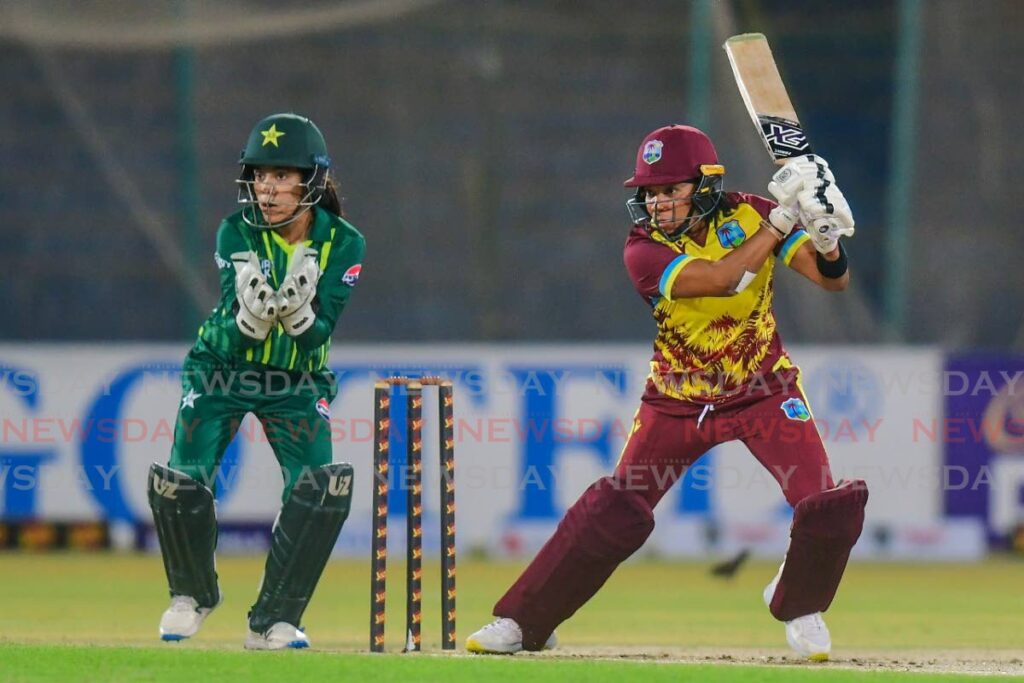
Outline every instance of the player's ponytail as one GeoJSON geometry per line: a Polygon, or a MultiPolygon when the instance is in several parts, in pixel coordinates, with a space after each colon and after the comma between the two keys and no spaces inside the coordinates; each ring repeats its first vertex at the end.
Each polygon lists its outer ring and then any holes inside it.
{"type": "Polygon", "coordinates": [[[325,182],[325,186],[319,204],[321,208],[333,214],[341,217],[345,216],[338,193],[338,186],[333,177],[328,175],[325,182]]]}

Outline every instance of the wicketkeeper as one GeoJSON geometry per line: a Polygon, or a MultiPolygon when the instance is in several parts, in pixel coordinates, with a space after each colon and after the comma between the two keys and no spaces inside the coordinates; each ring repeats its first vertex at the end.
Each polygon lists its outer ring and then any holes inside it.
{"type": "Polygon", "coordinates": [[[350,509],[353,471],[348,463],[333,463],[329,407],[337,388],[327,364],[331,333],[358,280],[365,247],[364,237],[344,218],[330,170],[331,164],[323,135],[310,119],[290,113],[270,115],[254,127],[240,158],[239,201],[243,209],[223,220],[218,230],[215,261],[220,273],[221,299],[200,328],[197,341],[184,360],[181,400],[169,465],[153,464],[148,477],[148,495],[161,548],[172,601],[158,626],[163,641],[176,641],[194,636],[205,618],[222,600],[214,561],[217,533],[214,492],[221,459],[247,413],[253,413],[261,422],[285,478],[281,509],[274,524],[271,545],[259,594],[249,613],[246,649],[302,648],[310,645],[300,621],[350,509]]]}
{"type": "Polygon", "coordinates": [[[861,480],[836,486],[795,366],[783,348],[772,309],[774,269],[780,262],[827,291],[843,291],[849,280],[847,256],[839,238],[854,235],[852,213],[824,159],[809,154],[792,160],[775,174],[768,188],[779,204],[758,196],[723,190],[724,169],[710,140],[703,132],[689,126],[668,126],[651,132],[639,146],[634,175],[624,183],[636,193],[626,204],[634,224],[625,243],[624,261],[635,288],[650,309],[657,326],[651,370],[631,431],[614,473],[595,482],[566,513],[553,536],[492,610],[497,619],[467,638],[467,650],[480,653],[505,653],[554,647],[554,630],[597,592],[619,564],[641,547],[654,528],[653,509],[667,491],[700,456],[720,443],[739,439],[773,476],[795,510],[789,548],[779,572],[763,592],[772,615],[784,622],[787,641],[799,655],[817,660],[828,659],[832,643],[821,614],[830,606],[863,523],[867,491],[861,480]]]}

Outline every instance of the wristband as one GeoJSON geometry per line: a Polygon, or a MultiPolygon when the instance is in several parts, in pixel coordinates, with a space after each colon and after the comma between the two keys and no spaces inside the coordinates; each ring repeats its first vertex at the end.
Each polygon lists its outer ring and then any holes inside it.
{"type": "Polygon", "coordinates": [[[762,226],[768,228],[773,236],[781,243],[786,239],[787,235],[784,234],[777,228],[768,220],[762,220],[762,226]]]}
{"type": "Polygon", "coordinates": [[[819,251],[816,261],[818,271],[824,277],[828,279],[837,279],[843,276],[848,271],[848,261],[846,252],[841,242],[837,242],[839,253],[839,257],[834,261],[828,261],[819,251]]]}

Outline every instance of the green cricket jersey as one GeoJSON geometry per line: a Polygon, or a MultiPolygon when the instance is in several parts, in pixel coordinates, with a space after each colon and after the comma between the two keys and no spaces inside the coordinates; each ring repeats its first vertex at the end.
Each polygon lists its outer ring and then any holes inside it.
{"type": "Polygon", "coordinates": [[[240,333],[235,320],[239,305],[236,298],[235,273],[230,254],[238,252],[255,251],[269,285],[276,290],[287,273],[290,258],[297,245],[288,243],[273,230],[256,230],[243,221],[239,212],[225,219],[218,229],[215,259],[220,275],[221,297],[218,305],[200,328],[194,351],[210,353],[226,364],[241,361],[297,372],[320,371],[326,366],[332,331],[359,277],[366,241],[357,229],[345,220],[318,207],[313,207],[315,214],[306,247],[318,251],[321,275],[312,307],[317,316],[314,325],[297,337],[288,336],[280,324],[273,328],[265,341],[258,341],[240,333]]]}

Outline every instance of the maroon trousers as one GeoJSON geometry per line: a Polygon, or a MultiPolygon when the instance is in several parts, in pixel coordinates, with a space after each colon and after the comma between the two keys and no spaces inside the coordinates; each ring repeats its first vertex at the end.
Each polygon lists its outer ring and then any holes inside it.
{"type": "Polygon", "coordinates": [[[641,547],[654,528],[653,508],[693,462],[714,446],[728,441],[741,440],[778,482],[788,502],[794,506],[806,497],[834,486],[826,454],[803,395],[795,384],[767,396],[746,396],[724,407],[704,410],[700,415],[679,416],[666,414],[642,403],[614,474],[592,484],[566,513],[554,534],[494,608],[494,616],[515,618],[523,630],[523,649],[540,650],[552,631],[593,596],[620,563],[641,547]]]}

